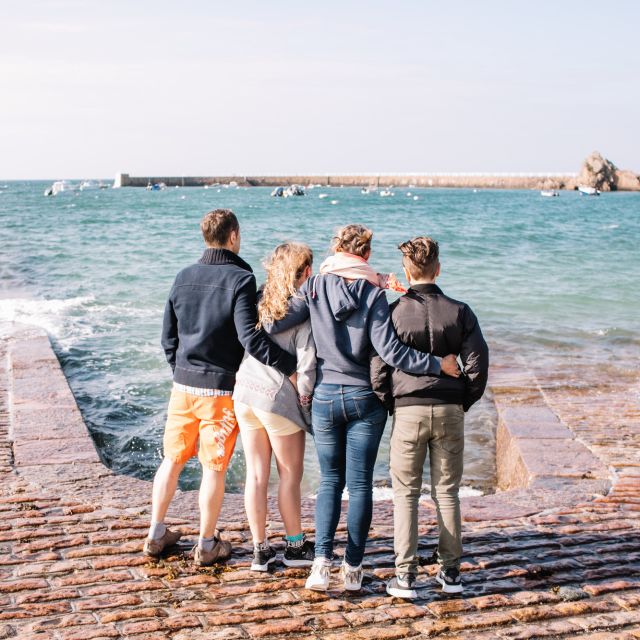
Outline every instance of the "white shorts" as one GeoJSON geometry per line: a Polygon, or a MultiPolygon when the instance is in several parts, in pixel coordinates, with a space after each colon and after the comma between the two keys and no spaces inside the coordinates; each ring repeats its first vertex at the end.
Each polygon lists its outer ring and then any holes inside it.
{"type": "Polygon", "coordinates": [[[268,436],[288,436],[303,430],[296,423],[285,417],[255,408],[235,400],[234,405],[236,418],[241,432],[262,429],[266,429],[268,436]]]}

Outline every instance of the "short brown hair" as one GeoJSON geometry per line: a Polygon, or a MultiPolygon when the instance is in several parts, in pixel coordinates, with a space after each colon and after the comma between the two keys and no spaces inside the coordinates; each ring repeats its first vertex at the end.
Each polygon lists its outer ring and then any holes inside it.
{"type": "Polygon", "coordinates": [[[423,236],[414,238],[403,243],[398,246],[403,255],[403,264],[413,279],[420,279],[422,278],[431,279],[435,277],[437,273],[439,265],[439,247],[438,242],[429,237],[423,236]]]}
{"type": "Polygon", "coordinates": [[[363,257],[370,251],[373,232],[362,224],[350,224],[339,229],[333,239],[333,250],[337,252],[347,252],[358,256],[363,257]]]}
{"type": "Polygon", "coordinates": [[[223,246],[228,243],[231,233],[239,230],[239,223],[234,213],[228,209],[217,209],[207,213],[203,218],[200,226],[206,245],[223,246]]]}

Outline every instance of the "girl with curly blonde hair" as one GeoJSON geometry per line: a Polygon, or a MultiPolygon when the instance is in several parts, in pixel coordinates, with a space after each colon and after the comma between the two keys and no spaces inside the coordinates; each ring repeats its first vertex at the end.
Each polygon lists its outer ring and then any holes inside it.
{"type": "MultiPolygon", "coordinates": [[[[297,357],[297,388],[277,369],[264,365],[247,355],[238,372],[233,396],[246,462],[245,505],[254,544],[252,570],[265,571],[276,559],[276,552],[271,548],[266,532],[267,496],[272,452],[275,456],[279,476],[278,503],[286,534],[283,561],[286,566],[299,567],[310,566],[314,558],[313,543],[306,540],[301,528],[300,495],[306,432],[310,430],[310,407],[316,373],[316,354],[309,320],[272,338],[282,348],[297,357]]],[[[296,296],[298,288],[308,279],[312,270],[313,254],[307,244],[288,242],[278,246],[265,262],[266,280],[258,306],[258,328],[271,324],[286,317],[290,300],[296,296]]]]}

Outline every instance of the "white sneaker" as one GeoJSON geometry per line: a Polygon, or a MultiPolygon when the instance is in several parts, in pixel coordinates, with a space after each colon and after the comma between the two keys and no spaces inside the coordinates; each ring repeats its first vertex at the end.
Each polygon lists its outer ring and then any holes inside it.
{"type": "Polygon", "coordinates": [[[340,572],[344,582],[344,589],[348,591],[357,591],[361,589],[363,577],[362,564],[356,567],[352,567],[345,562],[343,562],[340,572]]]}
{"type": "Polygon", "coordinates": [[[331,561],[323,557],[318,557],[313,562],[310,574],[305,583],[305,588],[308,589],[318,591],[327,591],[329,586],[330,577],[331,561]]]}

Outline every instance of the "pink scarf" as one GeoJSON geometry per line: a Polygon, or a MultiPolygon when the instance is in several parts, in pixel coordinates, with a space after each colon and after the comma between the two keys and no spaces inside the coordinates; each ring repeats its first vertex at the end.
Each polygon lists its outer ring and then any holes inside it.
{"type": "Polygon", "coordinates": [[[320,266],[320,274],[333,274],[351,280],[360,279],[364,279],[376,286],[384,289],[391,288],[397,291],[404,292],[406,290],[397,280],[393,274],[389,274],[377,273],[362,257],[352,254],[344,252],[338,252],[326,258],[320,266]]]}

